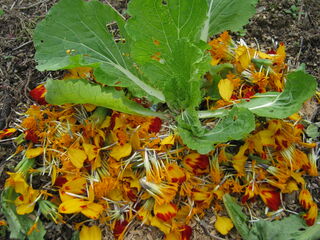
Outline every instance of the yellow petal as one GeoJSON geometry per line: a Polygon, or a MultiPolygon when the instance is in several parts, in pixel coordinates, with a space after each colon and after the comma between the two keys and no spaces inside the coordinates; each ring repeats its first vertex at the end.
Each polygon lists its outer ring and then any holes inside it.
{"type": "Polygon", "coordinates": [[[168,234],[170,233],[171,225],[161,220],[156,217],[152,217],[150,222],[150,226],[151,225],[158,228],[159,229],[163,232],[163,233],[168,234]]]}
{"type": "Polygon", "coordinates": [[[89,202],[85,200],[81,199],[73,199],[66,201],[60,204],[59,207],[59,212],[62,213],[70,214],[79,212],[88,205],[89,202]]]}
{"type": "Polygon", "coordinates": [[[23,215],[33,212],[35,205],[35,201],[34,203],[28,204],[23,204],[16,207],[16,211],[18,213],[16,214],[23,215]]]}
{"type": "Polygon", "coordinates": [[[108,128],[110,125],[111,121],[111,117],[109,116],[108,115],[101,125],[100,128],[108,128]]]}
{"type": "Polygon", "coordinates": [[[218,84],[219,93],[223,100],[228,101],[229,101],[232,95],[233,89],[234,91],[234,86],[231,80],[229,79],[221,79],[218,84]]]}
{"type": "Polygon", "coordinates": [[[90,227],[88,227],[84,225],[81,230],[80,233],[80,240],[101,240],[102,238],[102,236],[101,231],[99,227],[95,225],[90,227]]]}
{"type": "Polygon", "coordinates": [[[86,206],[82,208],[81,213],[88,217],[89,218],[94,219],[98,219],[99,217],[99,216],[103,210],[104,209],[102,205],[96,203],[90,202],[90,203],[86,205],[86,206]]]}
{"type": "Polygon", "coordinates": [[[68,155],[72,163],[75,167],[79,168],[83,167],[83,163],[86,159],[87,157],[86,153],[82,150],[75,148],[69,148],[68,153],[68,155]]]}
{"type": "Polygon", "coordinates": [[[138,132],[139,131],[135,131],[131,136],[130,138],[130,142],[132,146],[133,149],[136,150],[140,149],[141,148],[140,139],[138,132]]]}
{"type": "Polygon", "coordinates": [[[217,216],[217,219],[215,223],[215,227],[217,231],[223,235],[229,234],[228,233],[233,227],[234,226],[232,220],[230,218],[222,216],[223,217],[217,216]]]}
{"type": "Polygon", "coordinates": [[[97,149],[95,145],[84,143],[82,144],[84,145],[82,145],[86,154],[88,157],[89,161],[91,161],[96,157],[97,153],[96,149],[97,149]]]}
{"type": "Polygon", "coordinates": [[[42,154],[44,150],[42,147],[37,147],[39,148],[32,148],[27,150],[26,153],[26,157],[30,159],[33,158],[34,158],[42,154]]]}
{"type": "Polygon", "coordinates": [[[119,159],[126,157],[130,155],[132,150],[131,144],[127,143],[128,144],[121,145],[117,145],[114,147],[113,148],[110,154],[110,156],[117,160],[121,160],[119,159]]]}
{"type": "Polygon", "coordinates": [[[175,136],[173,135],[171,135],[163,139],[160,143],[161,145],[172,144],[170,145],[174,144],[175,136]]]}
{"type": "Polygon", "coordinates": [[[29,186],[25,180],[21,173],[12,173],[8,172],[7,174],[11,176],[6,180],[5,185],[6,189],[8,187],[13,187],[15,188],[15,192],[18,193],[24,194],[28,188],[29,186]]]}
{"type": "Polygon", "coordinates": [[[92,104],[83,104],[83,105],[87,112],[91,112],[95,110],[96,108],[96,106],[92,104]]]}

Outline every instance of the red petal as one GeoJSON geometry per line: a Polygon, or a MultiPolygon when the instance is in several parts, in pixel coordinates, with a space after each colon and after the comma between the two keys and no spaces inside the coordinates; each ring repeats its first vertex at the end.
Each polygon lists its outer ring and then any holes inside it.
{"type": "Polygon", "coordinates": [[[39,103],[40,105],[44,105],[48,103],[46,101],[45,99],[46,89],[44,85],[42,84],[40,85],[37,86],[37,87],[30,91],[30,95],[32,99],[39,103]]]}
{"type": "Polygon", "coordinates": [[[150,124],[148,132],[151,133],[158,133],[160,131],[162,123],[162,120],[160,118],[156,117],[157,118],[153,118],[151,124],[150,124]]]}

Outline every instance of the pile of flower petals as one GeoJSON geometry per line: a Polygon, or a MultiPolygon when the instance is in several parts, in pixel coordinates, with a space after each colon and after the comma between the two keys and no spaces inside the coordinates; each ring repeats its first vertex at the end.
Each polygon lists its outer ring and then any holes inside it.
{"type": "MultiPolygon", "coordinates": [[[[6,188],[13,187],[19,196],[14,201],[18,214],[28,214],[40,207],[39,201],[44,200],[56,207],[56,211],[51,212],[51,219],[58,223],[66,221],[69,217],[77,213],[87,220],[80,223],[82,240],[91,234],[101,238],[100,227],[109,226],[116,239],[123,239],[130,226],[136,221],[156,227],[164,233],[166,239],[190,239],[192,232],[190,225],[192,218],[204,216],[204,210],[213,207],[216,218],[215,227],[220,234],[226,235],[233,227],[232,221],[225,215],[222,198],[226,192],[238,196],[243,204],[250,204],[254,200],[261,201],[273,212],[282,207],[281,195],[299,191],[299,202],[306,212],[303,216],[308,225],[313,225],[317,216],[317,206],[306,186],[304,175],[318,176],[315,157],[312,153],[315,144],[303,142],[303,125],[299,123],[299,116],[293,116],[289,119],[281,120],[257,120],[256,130],[241,142],[220,144],[208,154],[202,155],[186,147],[175,133],[175,126],[158,118],[137,116],[116,112],[109,112],[88,104],[55,106],[50,105],[33,105],[27,111],[21,125],[26,142],[23,146],[24,162],[35,158],[35,164],[21,164],[25,169],[10,173],[6,183],[6,188]],[[51,183],[35,190],[28,180],[30,175],[35,177],[45,173],[51,177],[51,183]]],[[[229,73],[226,78],[219,81],[218,88],[222,99],[217,101],[208,100],[208,109],[215,109],[225,106],[238,99],[249,98],[258,92],[279,91],[283,90],[284,80],[283,75],[287,69],[285,58],[285,48],[282,43],[277,50],[265,53],[249,48],[242,44],[236,45],[227,33],[223,33],[220,37],[210,42],[213,66],[223,63],[231,63],[239,74],[229,73]],[[257,57],[266,61],[253,63],[252,58],[257,57]]],[[[31,93],[43,104],[45,88],[41,86],[31,93]]],[[[212,77],[208,74],[206,78],[210,82],[212,77]]]]}

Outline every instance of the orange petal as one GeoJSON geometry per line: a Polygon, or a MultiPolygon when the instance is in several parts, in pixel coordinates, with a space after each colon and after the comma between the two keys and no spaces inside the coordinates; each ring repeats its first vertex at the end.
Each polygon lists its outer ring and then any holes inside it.
{"type": "Polygon", "coordinates": [[[223,100],[228,101],[230,101],[230,99],[232,95],[234,88],[234,86],[231,80],[229,79],[221,79],[218,84],[219,93],[223,100]]]}
{"type": "Polygon", "coordinates": [[[229,232],[233,227],[234,226],[232,220],[230,218],[223,216],[222,217],[218,216],[217,215],[217,219],[214,225],[217,231],[223,235],[227,235],[229,232]]]}
{"type": "Polygon", "coordinates": [[[123,145],[117,145],[113,147],[111,152],[110,155],[112,157],[117,160],[121,160],[119,159],[129,156],[131,154],[132,150],[131,144],[127,143],[123,145]]]}
{"type": "Polygon", "coordinates": [[[90,227],[88,227],[84,225],[81,230],[80,233],[80,240],[101,240],[102,238],[102,234],[100,228],[98,226],[94,225],[90,227]]]}
{"type": "Polygon", "coordinates": [[[171,203],[167,203],[159,205],[156,203],[154,206],[154,214],[160,219],[167,222],[168,221],[172,219],[172,218],[176,216],[177,212],[177,207],[175,204],[171,203]]]}
{"type": "Polygon", "coordinates": [[[86,153],[82,150],[75,148],[69,148],[68,151],[68,155],[72,163],[75,167],[79,168],[83,167],[83,164],[87,157],[86,153]]]}

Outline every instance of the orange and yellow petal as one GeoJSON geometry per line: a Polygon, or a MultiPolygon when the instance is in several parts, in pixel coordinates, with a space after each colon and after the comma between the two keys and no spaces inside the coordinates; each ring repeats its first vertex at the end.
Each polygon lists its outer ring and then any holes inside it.
{"type": "Polygon", "coordinates": [[[268,207],[274,211],[278,210],[279,207],[281,203],[280,194],[280,192],[274,188],[272,187],[260,187],[259,195],[263,201],[268,207]]]}
{"type": "Polygon", "coordinates": [[[177,212],[177,206],[173,203],[166,203],[159,205],[156,203],[154,206],[154,212],[155,216],[162,220],[167,222],[171,220],[172,218],[176,216],[177,212]]]}
{"type": "Polygon", "coordinates": [[[184,157],[184,158],[182,163],[184,167],[185,168],[189,171],[196,175],[201,175],[209,172],[209,159],[207,155],[203,155],[198,153],[191,153],[184,157]]]}
{"type": "Polygon", "coordinates": [[[318,214],[318,209],[317,204],[313,202],[310,208],[307,213],[303,215],[303,217],[305,220],[307,225],[310,226],[314,225],[315,222],[317,218],[318,214]]]}
{"type": "Polygon", "coordinates": [[[11,135],[17,131],[17,129],[13,128],[7,128],[9,129],[0,130],[0,140],[4,138],[10,137],[11,135]]]}
{"type": "Polygon", "coordinates": [[[307,210],[308,209],[312,206],[313,202],[312,196],[310,192],[306,189],[302,189],[300,192],[299,197],[299,202],[302,207],[307,210]]]}
{"type": "Polygon", "coordinates": [[[186,182],[186,175],[182,168],[177,165],[178,164],[170,163],[172,164],[167,164],[166,167],[168,175],[168,181],[172,183],[177,183],[182,184],[185,180],[186,182]]]}

